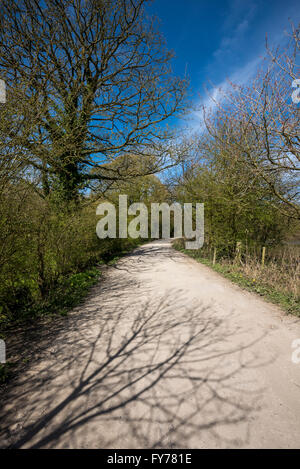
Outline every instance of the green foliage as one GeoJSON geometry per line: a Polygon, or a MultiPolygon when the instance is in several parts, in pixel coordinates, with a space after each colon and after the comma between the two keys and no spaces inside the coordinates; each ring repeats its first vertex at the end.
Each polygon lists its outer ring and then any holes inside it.
{"type": "Polygon", "coordinates": [[[96,267],[85,270],[84,272],[72,274],[66,277],[62,277],[47,291],[47,295],[42,299],[31,300],[30,302],[26,301],[26,297],[20,294],[20,299],[19,303],[15,302],[14,306],[14,310],[12,309],[13,303],[6,303],[6,309],[7,313],[1,315],[0,324],[0,329],[5,330],[10,326],[14,326],[22,324],[29,321],[33,321],[42,316],[56,314],[64,314],[82,300],[89,290],[91,286],[97,282],[101,274],[100,270],[96,267]],[[9,314],[12,310],[15,314],[9,314]]]}
{"type": "Polygon", "coordinates": [[[84,198],[79,202],[66,204],[54,194],[46,199],[41,198],[36,192],[24,184],[13,186],[0,194],[0,213],[1,217],[0,232],[0,329],[4,330],[8,327],[30,320],[34,320],[44,314],[58,313],[63,314],[79,302],[99,276],[99,271],[93,267],[99,263],[108,262],[136,247],[141,240],[113,239],[99,240],[95,230],[97,221],[96,206],[92,199],[84,198]]]}
{"type": "Polygon", "coordinates": [[[75,273],[67,277],[62,277],[54,287],[49,292],[46,300],[33,309],[29,310],[30,316],[35,315],[53,314],[53,313],[62,315],[66,314],[68,310],[77,305],[86,295],[91,287],[97,282],[101,275],[101,272],[98,268],[94,267],[88,269],[83,272],[75,273]]]}
{"type": "Polygon", "coordinates": [[[176,191],[176,198],[181,202],[201,202],[205,204],[205,239],[206,247],[217,247],[219,254],[226,258],[235,256],[236,242],[241,241],[249,250],[266,245],[275,245],[281,242],[289,231],[293,229],[293,223],[280,213],[280,204],[271,193],[264,182],[254,177],[248,170],[243,161],[230,155],[218,151],[210,145],[205,154],[205,162],[200,162],[185,173],[176,191]]]}

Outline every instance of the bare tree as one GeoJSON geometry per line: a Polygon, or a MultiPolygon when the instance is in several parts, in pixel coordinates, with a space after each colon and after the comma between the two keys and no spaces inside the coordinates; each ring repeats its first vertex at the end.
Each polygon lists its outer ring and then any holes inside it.
{"type": "Polygon", "coordinates": [[[171,116],[184,110],[187,81],[172,76],[170,67],[171,53],[166,50],[163,39],[157,30],[155,20],[147,18],[144,9],[145,0],[1,0],[0,39],[0,73],[6,81],[11,94],[20,89],[20,97],[34,120],[30,130],[16,135],[15,144],[24,147],[28,164],[43,174],[44,192],[48,192],[51,185],[58,184],[66,198],[73,198],[80,188],[86,187],[93,179],[115,180],[125,177],[127,168],[115,166],[113,172],[110,163],[121,155],[134,154],[143,157],[151,165],[142,169],[148,175],[178,162],[178,150],[170,141],[171,132],[161,124],[171,116]]]}
{"type": "Polygon", "coordinates": [[[240,157],[252,172],[254,177],[261,177],[281,204],[281,210],[290,217],[300,218],[299,190],[300,158],[300,142],[299,138],[300,124],[299,106],[291,100],[292,90],[292,80],[295,76],[299,76],[299,68],[296,61],[299,50],[299,29],[293,28],[290,42],[282,52],[279,48],[274,51],[268,48],[268,57],[249,86],[239,86],[232,84],[231,90],[226,92],[214,115],[206,120],[208,130],[220,143],[224,149],[240,157]],[[223,132],[218,132],[221,125],[223,132]]]}

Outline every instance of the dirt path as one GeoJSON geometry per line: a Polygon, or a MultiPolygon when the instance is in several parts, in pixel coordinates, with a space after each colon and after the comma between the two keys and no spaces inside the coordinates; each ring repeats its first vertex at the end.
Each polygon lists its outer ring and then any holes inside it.
{"type": "Polygon", "coordinates": [[[292,341],[300,336],[300,323],[295,318],[287,317],[277,308],[242,290],[206,267],[173,250],[168,242],[160,241],[141,247],[106,272],[105,277],[93,290],[85,304],[77,308],[55,328],[45,335],[33,361],[7,390],[1,412],[0,446],[63,448],[216,448],[233,447],[300,448],[300,365],[291,363],[292,341]]]}

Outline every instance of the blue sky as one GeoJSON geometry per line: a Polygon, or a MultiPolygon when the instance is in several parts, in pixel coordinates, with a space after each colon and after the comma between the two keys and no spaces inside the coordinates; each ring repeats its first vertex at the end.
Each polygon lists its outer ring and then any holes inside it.
{"type": "Polygon", "coordinates": [[[265,54],[265,39],[267,33],[270,43],[279,44],[284,40],[285,33],[290,27],[289,19],[296,25],[300,19],[300,0],[172,0],[155,0],[148,8],[149,13],[156,15],[160,18],[160,29],[167,41],[168,47],[174,50],[176,57],[173,62],[173,69],[175,73],[182,76],[187,72],[190,79],[192,95],[195,102],[200,102],[200,95],[205,96],[204,86],[211,82],[217,87],[222,85],[227,78],[232,79],[236,82],[246,82],[255,71],[260,59],[265,54]]]}

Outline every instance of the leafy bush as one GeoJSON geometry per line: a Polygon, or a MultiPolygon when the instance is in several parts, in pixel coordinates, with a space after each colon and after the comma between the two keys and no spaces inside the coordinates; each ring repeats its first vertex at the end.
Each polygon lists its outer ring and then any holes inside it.
{"type": "Polygon", "coordinates": [[[112,239],[99,240],[95,230],[97,221],[95,204],[85,197],[81,202],[65,204],[51,198],[43,199],[27,187],[20,185],[18,192],[9,189],[0,194],[0,212],[2,223],[0,223],[0,328],[5,328],[12,324],[35,318],[39,315],[57,311],[64,312],[77,303],[99,276],[99,270],[93,268],[96,264],[109,261],[135,247],[140,240],[112,239]]]}

